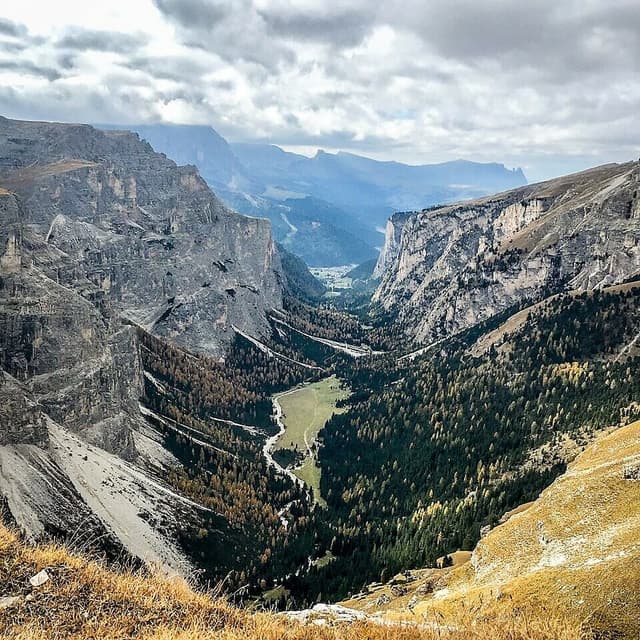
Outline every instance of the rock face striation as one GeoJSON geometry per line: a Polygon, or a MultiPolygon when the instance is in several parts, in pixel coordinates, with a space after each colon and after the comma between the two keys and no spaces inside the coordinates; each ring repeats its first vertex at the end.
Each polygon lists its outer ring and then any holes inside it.
{"type": "Polygon", "coordinates": [[[484,198],[392,217],[387,228],[386,242],[375,271],[382,278],[373,300],[395,315],[409,336],[427,344],[441,337],[463,330],[506,310],[542,299],[550,294],[569,289],[594,289],[621,282],[640,273],[640,162],[604,166],[580,173],[484,198]]]}
{"type": "Polygon", "coordinates": [[[0,117],[0,489],[16,523],[33,538],[50,531],[66,533],[86,522],[93,536],[109,536],[137,556],[181,570],[185,561],[172,540],[172,529],[198,511],[198,506],[172,493],[158,478],[178,462],[162,447],[160,438],[138,410],[143,377],[136,326],[194,350],[221,358],[235,336],[231,325],[258,337],[268,330],[267,311],[281,306],[284,277],[267,220],[245,218],[223,206],[193,167],[180,167],[129,132],[101,132],[89,126],[14,121],[0,117]]]}
{"type": "MultiPolygon", "coordinates": [[[[264,311],[281,305],[281,269],[268,221],[243,217],[226,208],[214,195],[193,167],[179,167],[130,132],[98,131],[88,126],[18,122],[4,119],[0,121],[0,183],[18,202],[7,207],[21,207],[25,214],[21,222],[22,241],[30,244],[32,262],[56,283],[74,288],[100,307],[121,314],[157,334],[166,336],[187,347],[222,356],[232,338],[231,323],[257,335],[266,330],[264,311]]],[[[7,247],[3,260],[12,260],[11,247],[7,247]]]]}

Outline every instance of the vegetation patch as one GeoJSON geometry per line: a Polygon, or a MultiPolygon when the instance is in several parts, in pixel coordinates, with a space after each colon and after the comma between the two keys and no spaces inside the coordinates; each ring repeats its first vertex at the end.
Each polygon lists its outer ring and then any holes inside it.
{"type": "Polygon", "coordinates": [[[320,492],[320,484],[321,470],[317,463],[317,449],[316,438],[332,415],[344,412],[344,408],[337,406],[340,401],[349,397],[349,391],[334,375],[281,396],[277,399],[282,409],[282,420],[286,430],[276,443],[275,450],[290,451],[296,456],[304,455],[302,463],[293,472],[313,490],[315,498],[320,504],[324,504],[320,492]]]}

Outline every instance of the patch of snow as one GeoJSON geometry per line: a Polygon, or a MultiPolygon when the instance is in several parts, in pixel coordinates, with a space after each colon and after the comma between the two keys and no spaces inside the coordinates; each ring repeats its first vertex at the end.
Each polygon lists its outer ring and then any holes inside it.
{"type": "Polygon", "coordinates": [[[210,421],[211,420],[239,428],[253,435],[259,436],[266,434],[263,430],[257,427],[240,423],[227,419],[220,418],[216,417],[210,417],[210,421]]]}
{"type": "Polygon", "coordinates": [[[148,380],[155,386],[156,390],[163,394],[167,392],[163,384],[154,377],[150,372],[144,371],[143,373],[144,377],[148,380]]]}

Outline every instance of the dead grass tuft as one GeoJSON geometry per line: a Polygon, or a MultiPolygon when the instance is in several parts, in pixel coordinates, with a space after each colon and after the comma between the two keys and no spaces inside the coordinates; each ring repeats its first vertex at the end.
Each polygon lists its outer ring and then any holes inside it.
{"type": "Polygon", "coordinates": [[[444,640],[589,640],[582,629],[568,623],[546,618],[535,621],[520,615],[483,622],[462,616],[455,627],[431,624],[363,622],[317,625],[304,625],[275,614],[250,612],[233,607],[224,600],[192,589],[184,580],[132,572],[115,572],[98,563],[70,553],[60,545],[33,546],[25,544],[12,532],[0,525],[0,596],[22,596],[18,604],[0,611],[0,637],[18,640],[123,640],[130,637],[146,640],[444,640]],[[40,587],[31,588],[28,578],[45,568],[51,579],[40,587]]]}

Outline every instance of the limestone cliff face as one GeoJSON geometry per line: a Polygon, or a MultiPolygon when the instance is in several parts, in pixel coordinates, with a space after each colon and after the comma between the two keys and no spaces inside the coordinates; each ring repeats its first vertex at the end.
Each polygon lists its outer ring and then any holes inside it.
{"type": "Polygon", "coordinates": [[[102,132],[87,126],[16,122],[4,119],[0,121],[0,185],[15,194],[26,213],[27,235],[45,240],[45,246],[34,252],[33,261],[58,283],[72,287],[160,335],[164,335],[188,347],[222,357],[233,336],[231,323],[255,335],[267,330],[264,311],[282,304],[281,268],[268,221],[243,217],[226,208],[214,195],[193,167],[179,167],[130,132],[102,132]],[[52,249],[62,251],[60,257],[52,260],[52,249]]]}
{"type": "Polygon", "coordinates": [[[116,547],[118,540],[133,554],[182,572],[186,567],[172,531],[183,523],[197,521],[198,506],[171,492],[159,479],[178,462],[161,446],[161,439],[139,412],[143,375],[135,324],[191,349],[222,357],[234,337],[232,324],[255,336],[268,331],[266,312],[281,305],[283,276],[268,221],[243,217],[223,206],[193,167],[180,167],[129,132],[101,132],[87,126],[11,121],[0,117],[0,490],[19,526],[33,538],[48,532],[69,533],[84,521],[91,523],[90,535],[106,536],[116,547]]]}
{"type": "Polygon", "coordinates": [[[30,444],[40,446],[46,446],[49,441],[49,437],[45,419],[40,409],[37,405],[20,386],[19,382],[3,371],[0,371],[0,426],[0,445],[7,445],[30,444]]]}
{"type": "Polygon", "coordinates": [[[515,305],[539,299],[549,293],[574,288],[593,289],[620,282],[640,272],[640,163],[602,166],[592,170],[485,198],[414,213],[404,221],[399,240],[394,233],[388,234],[386,253],[395,257],[386,263],[374,300],[390,311],[394,311],[409,335],[424,343],[467,328],[515,305]]]}
{"type": "Polygon", "coordinates": [[[385,230],[385,241],[375,266],[372,276],[375,279],[381,278],[387,269],[391,267],[398,255],[400,248],[400,243],[402,234],[402,230],[407,220],[411,217],[411,213],[401,212],[393,215],[387,222],[385,230]]]}

